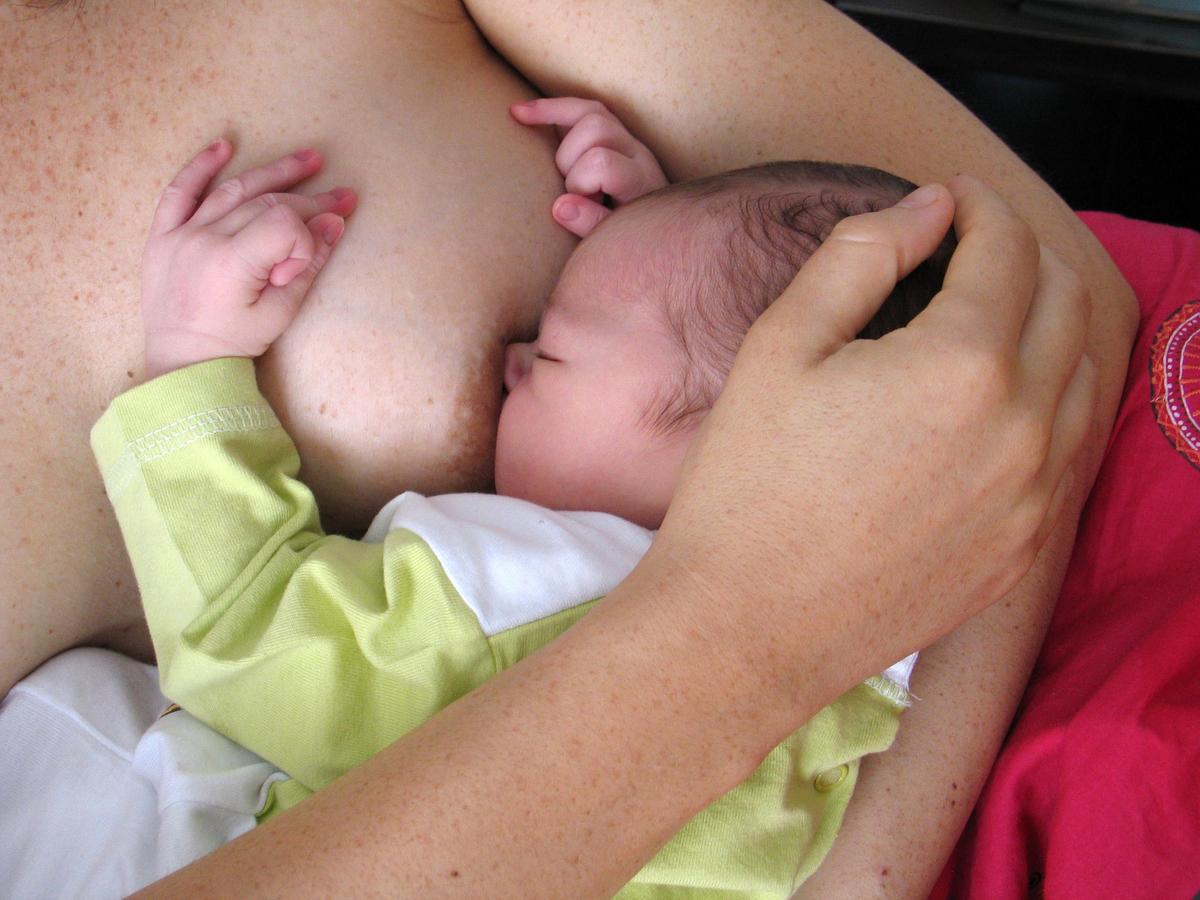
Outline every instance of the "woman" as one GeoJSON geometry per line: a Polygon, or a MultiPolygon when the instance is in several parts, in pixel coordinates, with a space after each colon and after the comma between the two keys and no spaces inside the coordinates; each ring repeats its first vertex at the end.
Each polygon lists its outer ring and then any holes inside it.
{"type": "MultiPolygon", "coordinates": [[[[0,441],[6,496],[4,634],[0,681],[5,688],[44,658],[71,645],[98,641],[143,656],[148,650],[133,587],[82,436],[138,360],[135,263],[150,205],[183,149],[221,132],[254,152],[239,168],[293,146],[316,144],[330,161],[331,183],[353,183],[363,198],[355,227],[288,340],[265,368],[264,388],[297,436],[306,469],[334,529],[355,530],[400,487],[432,491],[486,487],[503,343],[533,329],[539,304],[571,245],[546,212],[559,187],[551,161],[552,135],[534,136],[507,120],[507,103],[542,92],[599,95],[650,145],[676,180],[779,156],[826,158],[877,165],[924,183],[965,170],[985,176],[1082,279],[1094,302],[1087,350],[1100,369],[1098,413],[1065,515],[1035,567],[1002,603],[924,655],[913,689],[927,701],[912,713],[897,747],[860,781],[858,809],[874,791],[911,795],[908,820],[939,823],[927,829],[848,823],[831,862],[908,885],[931,881],[967,813],[1022,687],[1069,549],[1071,531],[1115,404],[1133,315],[1128,290],[1090,235],[1040,181],[953,101],[822,2],[705,4],[705,22],[686,4],[659,4],[630,16],[614,6],[471,2],[466,9],[448,1],[416,4],[292,5],[282,20],[276,10],[158,4],[150,11],[100,1],[36,14],[4,7],[5,99],[0,118],[14,153],[0,189],[14,227],[4,275],[7,421],[0,441]],[[61,528],[47,508],[70,516],[73,545],[88,548],[61,564],[61,528]],[[411,471],[394,473],[396,457],[414,460],[411,471]],[[452,398],[423,386],[457,384],[452,398]],[[918,778],[908,758],[924,760],[918,778]]],[[[632,834],[628,820],[603,828],[605,853],[587,853],[576,869],[581,889],[609,884],[741,769],[767,737],[743,722],[750,746],[699,762],[672,794],[636,783],[644,829],[632,834]]],[[[806,687],[803,714],[879,662],[888,629],[847,611],[838,626],[877,653],[806,687]]],[[[541,821],[550,835],[605,803],[593,782],[626,763],[591,759],[587,789],[547,777],[561,817],[541,821]]],[[[337,807],[341,830],[321,824],[326,848],[360,839],[345,816],[346,791],[396,783],[386,755],[298,825],[337,807]]],[[[492,716],[546,690],[535,664],[489,688],[490,703],[459,706],[492,716]]],[[[442,716],[405,745],[440,760],[462,724],[442,716]]],[[[524,822],[520,836],[563,863],[575,853],[524,822]]],[[[616,750],[644,747],[631,723],[607,709],[616,750]]],[[[601,618],[556,652],[559,660],[605,639],[601,618]]],[[[593,671],[591,679],[566,679],[568,699],[610,685],[593,671]]],[[[894,578],[927,577],[934,564],[917,558],[894,578]]],[[[518,743],[493,752],[515,764],[530,751],[518,743]]],[[[907,484],[934,508],[942,487],[907,484]]],[[[799,511],[782,510],[779,528],[796,527],[799,511]]],[[[550,723],[543,723],[543,753],[552,754],[550,723]]],[[[531,809],[546,809],[535,791],[525,790],[531,809]]],[[[912,587],[901,598],[914,607],[922,599],[912,587]]],[[[679,691],[680,710],[701,700],[679,691]]],[[[915,641],[941,632],[927,623],[915,641]]],[[[883,520],[887,534],[910,527],[883,520]]],[[[409,793],[411,816],[424,807],[409,793]]]]}

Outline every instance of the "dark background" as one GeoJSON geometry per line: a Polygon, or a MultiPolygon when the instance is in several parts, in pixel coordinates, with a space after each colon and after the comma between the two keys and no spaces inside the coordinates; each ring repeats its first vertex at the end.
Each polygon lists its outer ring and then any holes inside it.
{"type": "Polygon", "coordinates": [[[1179,24],[1178,40],[1169,32],[1148,41],[1137,19],[1110,17],[1064,23],[1028,14],[1015,0],[835,0],[834,4],[915,63],[979,116],[1076,209],[1097,209],[1200,229],[1200,181],[1196,166],[1197,133],[1200,129],[1200,25],[1179,24]]]}

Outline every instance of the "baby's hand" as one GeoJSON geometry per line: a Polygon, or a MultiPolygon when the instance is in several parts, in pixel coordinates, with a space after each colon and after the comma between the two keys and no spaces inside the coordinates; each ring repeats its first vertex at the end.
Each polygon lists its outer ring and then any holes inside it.
{"type": "Polygon", "coordinates": [[[565,180],[566,193],[556,199],[551,214],[560,225],[583,238],[611,212],[599,201],[604,194],[610,196],[615,207],[669,184],[651,151],[633,136],[609,110],[598,101],[564,97],[532,100],[510,106],[510,112],[522,125],[556,125],[562,140],[554,159],[565,180]]]}
{"type": "Polygon", "coordinates": [[[346,187],[311,196],[279,193],[318,172],[323,162],[316,150],[303,150],[224,182],[205,197],[206,187],[232,156],[232,146],[222,138],[201,152],[173,179],[160,198],[143,258],[143,310],[147,379],[191,364],[227,356],[258,357],[280,336],[294,318],[305,295],[344,231],[344,217],[352,213],[358,198],[346,187]]]}

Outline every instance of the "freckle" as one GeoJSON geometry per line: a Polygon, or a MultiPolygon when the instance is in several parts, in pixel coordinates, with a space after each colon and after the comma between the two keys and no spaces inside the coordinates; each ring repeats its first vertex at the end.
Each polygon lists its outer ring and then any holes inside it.
{"type": "Polygon", "coordinates": [[[127,370],[127,377],[131,379],[135,376],[132,370],[127,370]]]}
{"type": "Polygon", "coordinates": [[[107,123],[110,127],[115,128],[119,126],[121,118],[118,110],[114,109],[108,113],[107,119],[107,123]]]}
{"type": "Polygon", "coordinates": [[[73,300],[75,301],[79,301],[80,297],[81,296],[77,293],[76,292],[73,296],[73,300]]]}
{"type": "Polygon", "coordinates": [[[324,415],[327,407],[325,403],[321,403],[319,407],[318,411],[320,415],[324,415]]]}
{"type": "Polygon", "coordinates": [[[56,394],[50,393],[52,394],[47,395],[46,400],[47,403],[52,403],[56,402],[57,398],[56,394]]]}
{"type": "Polygon", "coordinates": [[[114,587],[120,589],[123,585],[123,581],[121,580],[116,580],[114,583],[114,587]]]}
{"type": "Polygon", "coordinates": [[[884,867],[881,871],[881,876],[887,877],[889,873],[889,869],[884,867]]]}
{"type": "Polygon", "coordinates": [[[84,214],[83,209],[81,208],[77,210],[77,217],[82,218],[84,214]]]}
{"type": "Polygon", "coordinates": [[[952,782],[952,789],[957,790],[958,788],[958,786],[956,782],[952,782]]]}
{"type": "Polygon", "coordinates": [[[32,543],[30,536],[22,536],[19,542],[19,546],[23,547],[28,546],[32,543]]]}
{"type": "Polygon", "coordinates": [[[22,486],[16,485],[14,488],[14,492],[18,495],[23,494],[24,490],[22,486]]]}
{"type": "Polygon", "coordinates": [[[19,348],[14,349],[14,354],[17,359],[23,359],[25,356],[25,352],[19,348]]]}

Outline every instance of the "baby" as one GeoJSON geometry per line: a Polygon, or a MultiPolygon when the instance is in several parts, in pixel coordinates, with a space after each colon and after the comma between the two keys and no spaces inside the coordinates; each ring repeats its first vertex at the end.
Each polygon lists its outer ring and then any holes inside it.
{"type": "MultiPolygon", "coordinates": [[[[509,345],[505,369],[506,398],[498,430],[495,473],[497,493],[527,499],[551,508],[607,511],[652,529],[658,527],[667,509],[682,460],[697,426],[716,399],[749,326],[788,285],[798,269],[843,217],[891,206],[917,187],[886,172],[866,167],[814,162],[776,162],[669,186],[654,157],[597,101],[555,97],[513,106],[513,115],[525,124],[551,124],[567,129],[556,158],[569,190],[553,207],[554,218],[585,240],[571,256],[544,310],[536,343],[509,345]],[[619,214],[591,233],[609,211],[585,194],[602,194],[624,201],[619,214]]],[[[903,280],[860,336],[874,339],[909,322],[937,292],[954,243],[949,235],[932,258],[903,280]]]]}
{"type": "MultiPolygon", "coordinates": [[[[569,192],[554,205],[555,218],[587,236],[571,257],[546,307],[536,342],[508,347],[496,456],[497,495],[401,496],[384,507],[361,542],[324,534],[293,445],[256,387],[252,360],[284,331],[338,240],[356,199],[343,189],[311,197],[278,193],[319,169],[319,156],[304,150],[199,199],[230,155],[229,145],[217,141],[180,173],[159,204],[144,261],[147,383],[118,397],[92,431],[93,446],[133,561],[158,657],[163,691],[188,713],[279,767],[260,817],[283,809],[338,777],[472,689],[557,636],[633,569],[664,516],[688,443],[721,389],[743,335],[841,217],[897,203],[915,186],[878,170],[824,163],[774,163],[668,187],[650,153],[598,105],[562,97],[513,112],[520,121],[567,127],[558,158],[569,192]],[[614,198],[615,212],[596,202],[601,193],[614,198]]],[[[621,892],[628,897],[735,893],[787,897],[819,864],[836,834],[863,756],[889,747],[906,700],[912,657],[847,693],[770,753],[752,777],[697,816],[621,892]]],[[[939,290],[949,244],[905,281],[864,333],[872,338],[905,323],[939,290]]]]}

